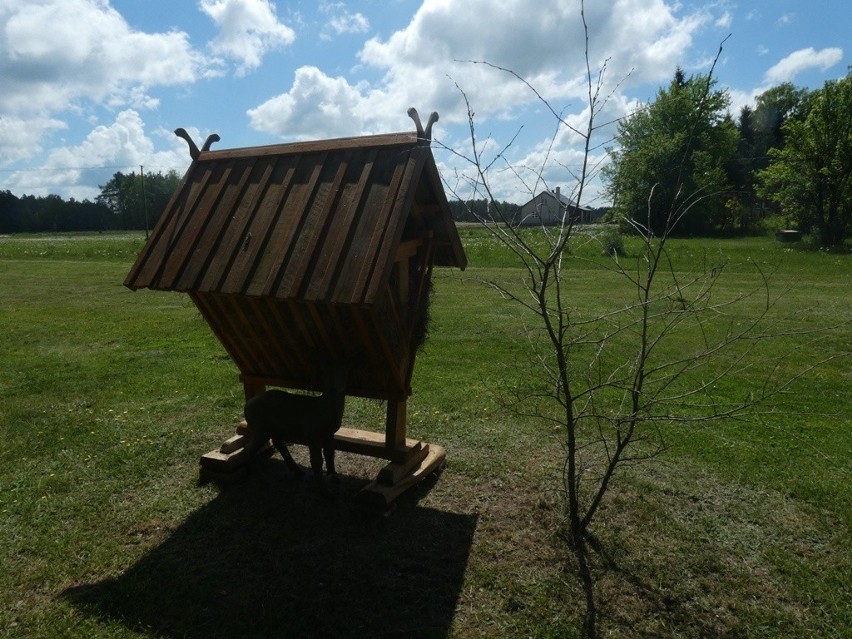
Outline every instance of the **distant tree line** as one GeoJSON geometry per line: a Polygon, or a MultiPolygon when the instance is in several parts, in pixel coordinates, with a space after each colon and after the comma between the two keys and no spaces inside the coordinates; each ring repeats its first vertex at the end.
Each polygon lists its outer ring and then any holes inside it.
{"type": "Polygon", "coordinates": [[[603,171],[615,217],[633,219],[659,235],[677,217],[679,234],[702,235],[751,230],[767,213],[783,214],[786,224],[813,235],[824,245],[842,244],[852,230],[852,74],[810,92],[786,82],[759,95],[754,107],[743,106],[736,120],[728,111],[730,96],[704,74],[688,77],[678,68],[669,86],[660,88],[655,100],[619,124],[615,147],[609,150],[612,161],[603,171]]]}
{"type": "MultiPolygon", "coordinates": [[[[454,220],[458,222],[476,222],[489,216],[489,201],[485,199],[472,199],[468,200],[453,200],[449,201],[450,210],[454,220]]],[[[520,216],[520,205],[507,202],[502,202],[498,204],[505,217],[510,220],[520,216]]]]}
{"type": "Polygon", "coordinates": [[[73,198],[66,200],[57,195],[39,196],[26,195],[19,197],[8,191],[0,191],[0,233],[96,231],[115,230],[140,230],[153,227],[180,182],[180,178],[174,170],[164,174],[149,172],[144,174],[118,172],[104,185],[100,186],[101,192],[93,202],[89,200],[78,201],[73,198]]]}

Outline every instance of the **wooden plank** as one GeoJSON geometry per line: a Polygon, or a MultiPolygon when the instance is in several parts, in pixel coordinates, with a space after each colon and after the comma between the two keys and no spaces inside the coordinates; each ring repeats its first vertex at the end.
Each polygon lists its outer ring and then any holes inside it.
{"type": "Polygon", "coordinates": [[[459,267],[463,271],[467,265],[467,258],[459,235],[451,214],[445,191],[442,186],[441,179],[430,149],[425,166],[425,171],[428,182],[431,186],[441,214],[437,215],[437,220],[441,223],[433,230],[440,231],[440,241],[449,243],[452,259],[435,262],[439,266],[459,267]]]}
{"type": "MultiPolygon", "coordinates": [[[[351,151],[332,155],[328,163],[328,172],[322,188],[317,190],[316,196],[311,204],[310,215],[314,223],[305,227],[303,236],[299,238],[299,247],[303,252],[302,258],[287,275],[293,278],[293,286],[296,290],[296,296],[307,301],[317,301],[305,294],[312,282],[324,280],[328,275],[328,260],[330,256],[337,260],[338,255],[328,256],[329,252],[337,250],[332,243],[339,233],[348,234],[348,229],[341,228],[346,222],[337,214],[344,180],[349,171],[353,155],[351,151]],[[330,171],[334,168],[333,177],[330,171]]],[[[281,285],[285,285],[283,279],[281,285]]]]}
{"type": "Polygon", "coordinates": [[[247,231],[255,213],[256,208],[262,200],[268,183],[275,167],[274,159],[261,162],[254,161],[248,181],[240,198],[239,205],[234,209],[227,233],[223,238],[218,247],[217,254],[210,263],[199,287],[199,291],[219,291],[230,270],[233,262],[240,251],[245,241],[247,231]]]}
{"type": "Polygon", "coordinates": [[[264,260],[270,237],[276,233],[276,223],[280,215],[283,204],[290,193],[294,174],[299,167],[293,165],[293,158],[285,158],[277,162],[264,187],[263,195],[258,201],[251,219],[246,227],[241,244],[229,268],[229,272],[220,286],[221,292],[239,294],[260,294],[263,284],[252,283],[255,276],[262,282],[267,275],[263,271],[268,270],[273,259],[267,258],[262,270],[258,272],[260,265],[264,260]]]}
{"type": "Polygon", "coordinates": [[[314,141],[309,141],[263,146],[212,150],[205,153],[198,163],[213,162],[234,158],[249,157],[262,157],[319,152],[346,149],[356,149],[370,147],[417,146],[418,142],[416,134],[403,132],[368,136],[349,137],[314,141]]]}
{"type": "Polygon", "coordinates": [[[368,209],[377,211],[362,226],[368,231],[365,238],[356,245],[362,256],[356,279],[351,285],[349,303],[374,303],[378,295],[378,289],[375,285],[373,279],[382,280],[384,273],[378,271],[380,258],[379,251],[388,227],[395,227],[401,221],[389,219],[396,209],[396,200],[407,173],[407,154],[393,158],[395,164],[392,178],[386,189],[379,189],[377,184],[371,185],[372,189],[384,194],[380,202],[368,204],[368,209]]]}
{"type": "Polygon", "coordinates": [[[378,342],[372,335],[364,318],[365,313],[371,313],[373,309],[365,309],[364,307],[346,306],[350,311],[350,316],[354,323],[359,338],[357,341],[364,350],[370,366],[377,373],[384,368],[384,360],[380,353],[381,347],[378,342]]]}
{"type": "Polygon", "coordinates": [[[268,320],[270,327],[286,345],[289,352],[303,370],[308,370],[311,366],[305,353],[304,340],[294,332],[293,327],[292,314],[287,303],[266,297],[265,300],[269,309],[268,320]]]}
{"type": "Polygon", "coordinates": [[[322,247],[311,277],[303,287],[302,298],[309,300],[324,300],[332,302],[347,299],[346,295],[340,295],[339,280],[343,272],[344,265],[358,227],[364,205],[365,196],[375,162],[377,151],[374,147],[365,153],[351,154],[346,174],[337,203],[336,211],[330,212],[330,223],[327,227],[322,247]]]}
{"type": "MultiPolygon", "coordinates": [[[[292,300],[287,300],[286,304],[289,312],[289,316],[292,320],[304,345],[303,349],[307,351],[310,350],[317,351],[319,342],[316,335],[306,321],[304,316],[309,315],[304,308],[306,304],[292,300]]],[[[314,362],[309,361],[309,365],[313,366],[314,362]]]]}
{"type": "Polygon", "coordinates": [[[232,223],[234,211],[241,199],[253,167],[254,161],[250,159],[249,161],[233,162],[227,167],[225,182],[221,196],[209,218],[209,222],[201,230],[190,262],[186,267],[176,285],[177,290],[188,291],[199,290],[202,279],[218,256],[221,242],[227,235],[232,223]]]}
{"type": "Polygon", "coordinates": [[[255,244],[256,258],[244,278],[243,292],[248,295],[257,296],[265,295],[266,282],[277,277],[280,257],[288,252],[298,232],[300,218],[292,208],[293,193],[299,190],[298,177],[305,169],[301,164],[301,157],[295,156],[282,159],[279,163],[287,167],[286,173],[280,178],[280,183],[273,191],[271,187],[262,207],[262,214],[257,215],[249,231],[255,244]]]}
{"type": "Polygon", "coordinates": [[[408,458],[401,462],[391,462],[379,471],[376,480],[377,482],[386,486],[392,486],[399,483],[407,476],[415,472],[420,465],[426,458],[430,451],[430,445],[422,442],[418,449],[412,451],[408,458]]]}
{"type": "Polygon", "coordinates": [[[398,191],[393,200],[388,199],[388,204],[392,205],[392,210],[388,213],[386,225],[381,234],[377,234],[379,243],[371,253],[374,257],[376,273],[369,281],[369,286],[364,292],[364,300],[374,300],[388,284],[395,255],[396,248],[400,243],[406,220],[414,203],[414,198],[421,175],[425,159],[422,151],[429,151],[424,147],[412,150],[398,191]]]}
{"type": "MultiPolygon", "coordinates": [[[[166,286],[171,290],[188,290],[180,287],[179,282],[185,270],[192,262],[192,258],[204,228],[214,224],[216,208],[227,183],[227,172],[230,168],[227,164],[222,163],[212,166],[202,191],[199,192],[190,212],[186,217],[185,222],[179,233],[170,244],[169,256],[160,277],[162,286],[166,286]]],[[[203,258],[196,260],[196,270],[205,262],[203,258]]],[[[194,272],[189,275],[190,281],[194,281],[199,273],[194,272]]]]}
{"type": "Polygon", "coordinates": [[[288,359],[288,351],[283,343],[282,336],[276,332],[268,318],[269,300],[265,298],[249,297],[243,297],[241,306],[249,316],[248,320],[249,324],[254,330],[254,338],[253,342],[265,354],[268,365],[267,370],[278,370],[282,363],[288,359]]]}
{"type": "Polygon", "coordinates": [[[395,390],[406,394],[410,394],[409,390],[405,387],[403,375],[398,357],[391,347],[384,330],[376,313],[372,311],[369,315],[373,329],[380,345],[385,361],[390,381],[394,382],[395,390]]]}
{"type": "Polygon", "coordinates": [[[241,372],[255,372],[263,370],[263,362],[257,355],[251,341],[249,340],[247,327],[241,324],[239,315],[234,313],[233,309],[238,308],[241,301],[238,297],[212,293],[204,295],[209,309],[208,322],[223,344],[227,344],[226,348],[241,372]]]}
{"type": "Polygon", "coordinates": [[[258,363],[253,370],[260,371],[274,370],[283,355],[279,355],[278,342],[274,337],[270,340],[265,337],[264,323],[255,312],[256,304],[250,303],[244,296],[223,296],[229,303],[231,317],[237,320],[238,330],[241,334],[242,342],[247,345],[248,354],[258,363]]]}
{"type": "Polygon", "coordinates": [[[392,485],[386,485],[376,480],[370,483],[358,493],[357,500],[364,506],[372,509],[385,510],[396,499],[406,491],[410,489],[434,472],[440,471],[446,465],[446,453],[443,447],[433,444],[428,444],[428,455],[408,474],[392,485]]]}
{"type": "Polygon", "coordinates": [[[419,452],[423,445],[421,441],[407,438],[404,445],[392,449],[387,447],[384,433],[341,427],[335,435],[335,449],[393,461],[403,462],[419,452]]]}
{"type": "Polygon", "coordinates": [[[203,468],[219,472],[231,472],[247,462],[250,458],[249,451],[243,447],[228,453],[224,453],[217,449],[209,452],[201,456],[200,463],[203,468]]]}
{"type": "Polygon", "coordinates": [[[210,303],[212,294],[206,294],[190,293],[190,297],[214,334],[237,367],[242,371],[245,366],[245,361],[238,345],[234,342],[232,333],[227,332],[228,324],[218,321],[219,312],[218,307],[210,303]]]}
{"type": "Polygon", "coordinates": [[[144,285],[154,289],[163,288],[161,281],[161,274],[172,254],[172,245],[181,234],[183,226],[188,218],[192,213],[198,195],[205,187],[210,172],[199,168],[194,162],[192,166],[193,171],[192,176],[185,188],[185,197],[178,199],[175,207],[163,213],[161,220],[163,224],[162,231],[156,243],[149,241],[151,245],[151,250],[145,263],[140,270],[140,278],[147,283],[144,285]]]}
{"type": "Polygon", "coordinates": [[[392,400],[387,402],[385,443],[388,448],[394,449],[404,444],[406,440],[407,416],[407,402],[404,400],[392,400]]]}
{"type": "Polygon", "coordinates": [[[150,281],[140,276],[151,258],[153,252],[160,250],[160,243],[173,211],[180,207],[187,197],[188,189],[193,173],[194,163],[192,163],[182,178],[178,187],[161,213],[157,223],[142,250],[135,261],[125,280],[124,285],[134,290],[150,285],[150,281]]]}
{"type": "Polygon", "coordinates": [[[340,361],[341,355],[334,342],[328,329],[330,328],[325,316],[320,313],[319,305],[315,303],[305,303],[307,309],[313,325],[312,331],[323,345],[322,353],[324,357],[332,361],[340,361]]]}
{"type": "Polygon", "coordinates": [[[235,435],[226,440],[219,448],[219,452],[226,455],[235,452],[240,449],[245,447],[249,440],[248,436],[245,434],[235,434],[235,435]]]}
{"type": "Polygon", "coordinates": [[[328,222],[329,213],[334,206],[337,195],[336,190],[345,173],[346,165],[337,155],[325,154],[318,156],[316,160],[305,160],[309,164],[314,164],[313,172],[300,201],[289,202],[294,213],[298,212],[301,219],[297,234],[290,246],[287,255],[275,272],[275,277],[268,280],[264,286],[264,294],[270,294],[280,298],[292,298],[301,299],[300,290],[306,278],[310,278],[312,274],[310,270],[328,222]]]}
{"type": "Polygon", "coordinates": [[[400,242],[395,253],[394,261],[402,261],[414,256],[417,252],[417,251],[423,243],[423,238],[416,238],[400,242]]]}

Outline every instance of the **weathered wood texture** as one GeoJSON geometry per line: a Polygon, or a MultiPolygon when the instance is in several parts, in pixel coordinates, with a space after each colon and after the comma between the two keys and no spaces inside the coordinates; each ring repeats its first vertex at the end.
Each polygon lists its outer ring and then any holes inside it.
{"type": "Polygon", "coordinates": [[[358,360],[350,380],[348,394],[400,401],[409,395],[417,338],[417,316],[427,302],[432,265],[466,267],[466,258],[453,222],[431,150],[411,134],[384,135],[214,151],[200,151],[124,282],[127,287],[187,292],[238,368],[247,391],[269,385],[318,390],[322,386],[317,360],[358,360]]]}

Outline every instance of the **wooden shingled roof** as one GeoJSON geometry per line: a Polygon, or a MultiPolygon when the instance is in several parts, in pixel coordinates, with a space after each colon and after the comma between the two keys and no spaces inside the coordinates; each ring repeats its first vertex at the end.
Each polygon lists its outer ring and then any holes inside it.
{"type": "Polygon", "coordinates": [[[412,134],[393,134],[250,148],[203,152],[190,168],[125,282],[128,287],[188,292],[212,292],[339,303],[373,303],[382,290],[412,209],[423,218],[436,240],[435,266],[466,267],[466,259],[453,223],[431,151],[412,134]]]}
{"type": "Polygon", "coordinates": [[[412,263],[413,272],[431,273],[432,265],[465,268],[466,260],[428,142],[413,132],[234,149],[193,151],[194,160],[124,282],[131,289],[145,288],[188,293],[245,377],[285,386],[314,388],[317,376],[308,350],[322,352],[327,358],[362,357],[367,363],[360,376],[361,395],[381,397],[408,394],[415,347],[410,344],[406,304],[419,302],[400,277],[410,278],[408,259],[421,259],[421,266],[412,263]],[[379,308],[380,318],[366,312],[379,308]]]}

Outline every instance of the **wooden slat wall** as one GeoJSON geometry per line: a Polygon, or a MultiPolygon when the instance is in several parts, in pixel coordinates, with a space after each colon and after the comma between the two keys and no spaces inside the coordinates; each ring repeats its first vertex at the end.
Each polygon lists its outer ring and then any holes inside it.
{"type": "Polygon", "coordinates": [[[319,390],[322,376],[319,366],[320,361],[341,361],[356,362],[350,381],[350,394],[370,397],[400,399],[408,395],[407,357],[400,361],[399,345],[403,335],[390,336],[394,328],[379,317],[376,308],[275,300],[271,298],[253,298],[215,293],[202,294],[192,293],[192,298],[202,315],[235,363],[240,373],[245,376],[274,380],[281,386],[319,390]]]}

